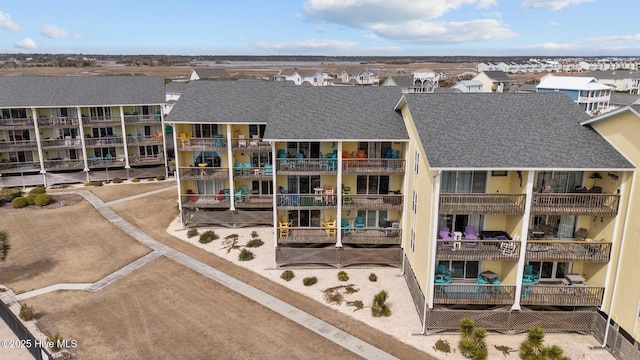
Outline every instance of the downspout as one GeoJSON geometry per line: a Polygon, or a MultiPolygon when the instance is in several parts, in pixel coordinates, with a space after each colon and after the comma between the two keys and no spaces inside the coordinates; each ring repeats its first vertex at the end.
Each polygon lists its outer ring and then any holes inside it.
{"type": "MultiPolygon", "coordinates": [[[[623,244],[621,240],[616,261],[616,268],[614,280],[611,289],[610,299],[609,306],[607,313],[607,320],[604,334],[603,339],[602,348],[606,348],[611,318],[611,313],[613,306],[615,297],[614,296],[615,285],[617,284],[619,277],[620,271],[619,273],[620,262],[622,251],[622,246],[623,244]]],[[[630,196],[627,200],[626,208],[626,212],[621,230],[620,239],[624,238],[625,229],[629,219],[629,210],[631,202],[630,196]]],[[[632,194],[634,193],[636,178],[635,175],[632,180],[631,189],[629,193],[632,194]]],[[[622,185],[624,181],[627,175],[626,171],[623,175],[622,185]]],[[[624,195],[624,190],[620,192],[624,195]]],[[[618,227],[616,225],[616,230],[618,227]]]]}
{"type": "MultiPolygon", "coordinates": [[[[431,208],[433,212],[433,216],[431,217],[430,224],[431,234],[429,235],[429,239],[436,239],[437,230],[436,232],[437,225],[434,229],[433,223],[437,224],[437,219],[439,215],[440,178],[442,171],[438,170],[432,178],[434,182],[433,183],[434,188],[432,202],[433,206],[431,208]]],[[[427,277],[427,284],[425,285],[425,289],[430,289],[431,299],[435,293],[434,274],[434,270],[429,270],[427,277]]],[[[425,335],[427,330],[426,325],[427,309],[432,308],[433,304],[429,304],[429,297],[425,295],[425,303],[423,311],[423,327],[421,335],[425,335]]],[[[437,245],[437,241],[431,241],[432,245],[432,263],[435,263],[436,259],[437,245]]]]}

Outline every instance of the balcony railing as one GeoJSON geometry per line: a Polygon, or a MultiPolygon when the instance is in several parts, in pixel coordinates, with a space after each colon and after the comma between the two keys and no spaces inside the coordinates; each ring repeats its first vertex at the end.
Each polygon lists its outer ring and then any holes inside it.
{"type": "Polygon", "coordinates": [[[0,150],[9,151],[17,151],[32,150],[36,150],[38,144],[36,140],[23,140],[21,141],[0,141],[0,150]]]}
{"type": "Polygon", "coordinates": [[[273,208],[273,195],[251,194],[243,194],[241,195],[235,195],[234,198],[236,208],[273,208]]]}
{"type": "MultiPolygon", "coordinates": [[[[278,227],[278,244],[332,244],[337,242],[337,234],[339,230],[334,227],[330,228],[324,227],[278,227]]],[[[389,228],[363,228],[358,230],[350,229],[342,229],[342,243],[349,245],[401,245],[401,230],[389,228]]]]}
{"type": "Polygon", "coordinates": [[[337,195],[319,194],[276,194],[276,201],[278,208],[285,209],[314,208],[320,209],[335,208],[337,200],[337,195]]]}
{"type": "Polygon", "coordinates": [[[188,208],[230,208],[230,201],[229,197],[222,194],[183,194],[181,197],[181,202],[183,207],[188,208]]]}
{"type": "Polygon", "coordinates": [[[294,175],[297,174],[301,175],[310,174],[337,174],[337,163],[336,159],[314,158],[278,158],[276,161],[276,166],[279,172],[277,173],[294,175]]]}
{"type": "Polygon", "coordinates": [[[345,244],[368,245],[400,245],[402,241],[402,230],[398,228],[365,227],[355,229],[351,228],[343,229],[342,243],[345,244]]]}
{"type": "Polygon", "coordinates": [[[84,126],[91,125],[107,125],[120,124],[121,121],[119,117],[115,116],[83,116],[82,121],[84,126]]]}
{"type": "MultiPolygon", "coordinates": [[[[162,133],[156,131],[153,135],[135,136],[127,136],[127,146],[136,146],[142,144],[150,145],[153,144],[163,144],[163,140],[162,133]]],[[[119,141],[122,142],[122,140],[119,141]]]]}
{"type": "Polygon", "coordinates": [[[271,144],[268,142],[262,141],[262,139],[257,137],[253,137],[251,138],[232,138],[232,149],[235,151],[240,151],[263,152],[271,152],[271,144]]]}
{"type": "Polygon", "coordinates": [[[34,127],[34,123],[33,119],[29,118],[15,118],[9,119],[5,118],[1,118],[0,121],[0,128],[32,128],[34,127]]]}
{"type": "Polygon", "coordinates": [[[308,227],[278,227],[278,244],[335,244],[337,241],[337,232],[336,228],[308,227]]]}
{"type": "Polygon", "coordinates": [[[234,179],[239,180],[271,180],[273,175],[272,172],[272,168],[268,168],[251,166],[249,167],[244,166],[242,167],[234,167],[234,179]]]}
{"type": "Polygon", "coordinates": [[[64,117],[60,116],[58,117],[50,117],[52,118],[44,117],[38,117],[38,123],[39,127],[76,127],[79,123],[78,118],[74,116],[73,118],[68,116],[64,117]]]}
{"type": "Polygon", "coordinates": [[[349,209],[356,210],[360,209],[364,210],[368,209],[373,210],[402,210],[403,200],[404,195],[400,194],[391,193],[386,195],[366,194],[343,194],[343,208],[349,210],[349,209]]]}
{"type": "Polygon", "coordinates": [[[604,293],[604,287],[577,285],[536,285],[528,286],[523,286],[520,303],[523,305],[537,305],[560,306],[601,306],[604,293]]]}
{"type": "Polygon", "coordinates": [[[229,168],[213,167],[180,167],[179,170],[179,175],[181,180],[223,180],[228,178],[229,174],[229,168]]]}
{"type": "Polygon", "coordinates": [[[521,245],[521,241],[505,240],[457,240],[459,241],[437,239],[437,251],[436,256],[438,260],[475,261],[483,260],[488,261],[518,261],[520,252],[521,245]]]}
{"type": "Polygon", "coordinates": [[[45,160],[44,165],[46,170],[51,171],[77,170],[81,170],[84,169],[84,161],[76,159],[69,159],[65,160],[45,160]]]}
{"type": "Polygon", "coordinates": [[[227,145],[227,140],[223,138],[189,138],[183,137],[177,139],[177,144],[181,152],[182,151],[213,151],[222,150],[226,149],[227,145]]]}
{"type": "Polygon", "coordinates": [[[73,139],[69,138],[70,139],[45,139],[41,141],[41,146],[42,144],[43,149],[50,148],[60,148],[64,147],[71,148],[80,148],[82,145],[81,139],[77,138],[73,139]]]}
{"type": "Polygon", "coordinates": [[[164,164],[165,160],[164,159],[164,155],[161,154],[157,155],[133,155],[129,156],[129,161],[130,165],[149,165],[164,164]]]}
{"type": "Polygon", "coordinates": [[[117,136],[109,136],[111,137],[93,138],[87,138],[85,139],[85,143],[86,147],[100,147],[104,146],[123,145],[123,140],[121,137],[117,136]]]}
{"type": "Polygon", "coordinates": [[[6,162],[2,161],[4,162],[0,162],[0,173],[28,173],[37,172],[41,169],[39,161],[17,162],[6,162]]]}
{"type": "Polygon", "coordinates": [[[383,175],[404,174],[404,169],[405,159],[371,158],[348,158],[342,160],[344,174],[359,175],[363,175],[378,174],[383,175]]]}
{"type": "Polygon", "coordinates": [[[515,286],[511,285],[490,285],[468,284],[435,284],[434,301],[435,304],[445,304],[449,305],[458,304],[508,305],[513,303],[515,299],[515,286]]]}
{"type": "Polygon", "coordinates": [[[543,241],[535,240],[528,240],[526,248],[526,257],[528,261],[549,261],[572,262],[590,262],[607,263],[610,259],[612,243],[608,242],[594,241],[560,240],[547,240],[543,241]]]}
{"type": "Polygon", "coordinates": [[[136,114],[126,114],[124,115],[125,123],[160,123],[161,121],[161,114],[157,113],[157,114],[140,115],[136,114]]]}
{"type": "Polygon", "coordinates": [[[588,215],[611,216],[617,215],[619,203],[620,195],[616,194],[580,193],[534,193],[531,211],[534,214],[559,215],[588,215]]]}
{"type": "Polygon", "coordinates": [[[454,214],[458,213],[479,214],[495,214],[516,215],[524,213],[526,194],[501,194],[469,193],[465,194],[459,193],[440,193],[439,213],[444,214],[454,214]]]}

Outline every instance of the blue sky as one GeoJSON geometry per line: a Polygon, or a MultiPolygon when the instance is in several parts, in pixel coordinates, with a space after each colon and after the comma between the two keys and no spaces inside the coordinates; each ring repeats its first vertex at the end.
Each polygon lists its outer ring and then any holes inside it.
{"type": "Polygon", "coordinates": [[[158,54],[179,55],[321,55],[354,56],[439,56],[451,55],[510,56],[532,55],[553,56],[596,56],[601,55],[640,56],[640,29],[637,18],[637,0],[319,0],[153,1],[147,0],[75,1],[30,0],[0,2],[0,53],[158,54]]]}

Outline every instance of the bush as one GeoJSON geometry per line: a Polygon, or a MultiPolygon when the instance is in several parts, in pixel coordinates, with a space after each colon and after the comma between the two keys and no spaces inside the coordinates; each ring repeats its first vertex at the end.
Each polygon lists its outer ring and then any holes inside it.
{"type": "Polygon", "coordinates": [[[390,316],[391,314],[390,308],[385,304],[386,300],[388,296],[387,292],[383,290],[374,296],[372,307],[371,306],[372,311],[372,315],[375,317],[386,316],[390,316]]]}
{"type": "Polygon", "coordinates": [[[239,261],[249,261],[255,258],[254,254],[251,251],[243,248],[239,254],[239,261]]]}
{"type": "Polygon", "coordinates": [[[121,183],[124,181],[120,178],[114,178],[110,181],[112,181],[112,183],[121,183]]]}
{"type": "Polygon", "coordinates": [[[49,335],[47,338],[47,342],[50,346],[49,347],[52,352],[57,352],[61,350],[61,348],[57,345],[62,344],[63,340],[63,338],[58,334],[60,333],[54,333],[56,334],[49,335]]]}
{"type": "Polygon", "coordinates": [[[44,187],[38,186],[29,191],[29,194],[42,194],[46,192],[46,189],[44,187]]]}
{"type": "Polygon", "coordinates": [[[215,232],[211,230],[209,230],[200,235],[199,242],[205,244],[210,243],[211,241],[219,239],[219,235],[215,234],[215,232]]]}
{"type": "Polygon", "coordinates": [[[305,286],[309,286],[313,285],[317,283],[317,278],[315,277],[308,277],[303,279],[303,285],[305,286]]]}
{"type": "Polygon", "coordinates": [[[103,184],[103,182],[101,181],[93,181],[91,182],[92,186],[102,186],[103,184]]]}
{"type": "Polygon", "coordinates": [[[295,277],[294,272],[290,270],[286,270],[281,274],[280,278],[286,281],[289,281],[295,277]]]}
{"type": "Polygon", "coordinates": [[[156,180],[160,181],[165,180],[165,176],[163,175],[159,175],[161,176],[158,176],[157,175],[156,180]]]}
{"type": "Polygon", "coordinates": [[[8,188],[6,189],[1,189],[0,192],[0,204],[2,204],[6,202],[10,202],[14,199],[18,197],[22,196],[23,193],[21,189],[13,188],[8,188]]]}
{"type": "Polygon", "coordinates": [[[52,199],[51,195],[44,193],[40,194],[35,195],[35,197],[34,204],[40,206],[44,206],[49,205],[52,199]]]}
{"type": "Polygon", "coordinates": [[[370,282],[376,282],[377,280],[377,275],[375,273],[371,273],[368,278],[370,282]]]}
{"type": "Polygon", "coordinates": [[[138,178],[134,178],[130,180],[132,181],[130,182],[136,183],[140,182],[140,179],[138,178]]]}
{"type": "Polygon", "coordinates": [[[338,280],[343,281],[347,281],[349,280],[349,276],[348,275],[345,271],[341,271],[337,273],[338,280]]]}
{"type": "Polygon", "coordinates": [[[90,181],[88,182],[87,182],[83,185],[86,186],[92,186],[92,182],[90,181]]]}
{"type": "Polygon", "coordinates": [[[35,316],[35,310],[33,306],[27,305],[26,303],[22,303],[20,309],[19,316],[22,320],[27,321],[32,320],[35,316]]]}
{"type": "Polygon", "coordinates": [[[35,196],[36,198],[37,194],[30,194],[25,197],[25,198],[27,201],[28,205],[34,205],[35,203],[35,196]]]}
{"type": "Polygon", "coordinates": [[[13,199],[11,203],[13,208],[22,208],[28,206],[29,204],[26,198],[22,197],[18,197],[14,199],[13,199]]]}
{"type": "Polygon", "coordinates": [[[252,248],[256,248],[261,246],[265,243],[260,239],[252,239],[247,243],[246,247],[252,248]]]}
{"type": "Polygon", "coordinates": [[[193,236],[198,236],[199,234],[198,230],[194,228],[187,230],[187,237],[190,238],[195,237],[193,236]]]}
{"type": "Polygon", "coordinates": [[[258,238],[259,236],[258,232],[255,230],[253,230],[250,235],[251,235],[252,239],[258,238]]]}

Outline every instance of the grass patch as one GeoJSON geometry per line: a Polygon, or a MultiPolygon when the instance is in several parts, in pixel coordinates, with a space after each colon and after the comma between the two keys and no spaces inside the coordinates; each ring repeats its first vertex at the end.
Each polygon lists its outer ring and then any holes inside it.
{"type": "Polygon", "coordinates": [[[317,278],[315,277],[307,277],[303,279],[303,285],[306,286],[311,286],[317,283],[317,278]]]}
{"type": "Polygon", "coordinates": [[[261,239],[257,238],[249,241],[246,245],[246,247],[251,248],[256,248],[262,246],[264,243],[261,239]]]}
{"type": "Polygon", "coordinates": [[[251,251],[246,249],[242,249],[239,255],[239,261],[249,261],[254,259],[255,257],[255,256],[251,251]]]}
{"type": "Polygon", "coordinates": [[[219,235],[215,234],[216,233],[212,230],[209,230],[200,235],[199,242],[205,244],[212,242],[214,240],[215,240],[219,239],[219,235]]]}
{"type": "Polygon", "coordinates": [[[280,278],[286,281],[289,281],[295,277],[294,272],[290,270],[286,270],[281,274],[280,278]]]}

